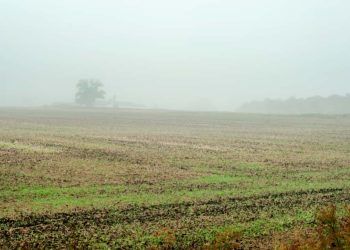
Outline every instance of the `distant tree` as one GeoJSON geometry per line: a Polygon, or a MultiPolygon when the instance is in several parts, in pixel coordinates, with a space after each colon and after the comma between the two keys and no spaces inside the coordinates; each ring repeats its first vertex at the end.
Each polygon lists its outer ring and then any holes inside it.
{"type": "Polygon", "coordinates": [[[89,79],[81,79],[77,84],[77,90],[75,98],[77,104],[78,104],[90,107],[94,105],[96,100],[99,99],[104,99],[105,95],[105,91],[102,89],[103,85],[99,80],[89,79]]]}

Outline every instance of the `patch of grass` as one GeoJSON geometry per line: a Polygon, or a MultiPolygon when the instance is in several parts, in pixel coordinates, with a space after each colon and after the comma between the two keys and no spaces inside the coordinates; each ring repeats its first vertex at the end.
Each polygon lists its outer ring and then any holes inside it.
{"type": "Polygon", "coordinates": [[[245,176],[236,176],[228,175],[224,174],[226,175],[214,175],[204,176],[187,182],[187,183],[198,184],[220,184],[241,183],[249,180],[250,179],[245,176]]]}
{"type": "Polygon", "coordinates": [[[55,153],[59,152],[59,149],[52,147],[45,146],[39,145],[27,144],[16,142],[10,142],[0,141],[0,149],[10,149],[19,150],[27,152],[31,152],[48,153],[55,153]]]}

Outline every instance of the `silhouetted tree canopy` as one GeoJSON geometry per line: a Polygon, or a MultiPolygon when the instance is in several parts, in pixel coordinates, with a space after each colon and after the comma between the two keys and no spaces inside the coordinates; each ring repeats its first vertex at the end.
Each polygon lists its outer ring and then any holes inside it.
{"type": "Polygon", "coordinates": [[[103,85],[99,80],[89,79],[81,79],[77,84],[77,90],[75,98],[77,104],[78,104],[90,107],[94,105],[97,99],[104,99],[105,95],[105,91],[102,89],[103,85]]]}

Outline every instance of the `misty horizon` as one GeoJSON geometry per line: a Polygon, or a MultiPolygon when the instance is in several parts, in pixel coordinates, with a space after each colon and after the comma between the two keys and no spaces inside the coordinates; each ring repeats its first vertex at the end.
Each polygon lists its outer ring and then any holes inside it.
{"type": "Polygon", "coordinates": [[[74,102],[77,81],[83,78],[95,78],[101,80],[107,93],[106,100],[116,95],[117,101],[134,103],[152,108],[192,110],[234,111],[245,103],[269,98],[273,99],[304,98],[315,96],[345,95],[350,92],[350,73],[346,67],[350,62],[350,35],[347,31],[350,27],[350,18],[348,14],[350,3],[346,1],[260,1],[242,2],[202,0],[167,2],[156,0],[146,2],[136,1],[123,1],[87,2],[79,0],[54,2],[41,0],[28,1],[1,1],[0,15],[1,45],[0,70],[0,106],[38,106],[74,102]]]}

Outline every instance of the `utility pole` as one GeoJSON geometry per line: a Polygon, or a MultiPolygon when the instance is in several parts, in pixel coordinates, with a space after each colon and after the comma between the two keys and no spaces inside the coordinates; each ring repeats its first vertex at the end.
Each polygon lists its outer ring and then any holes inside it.
{"type": "Polygon", "coordinates": [[[112,99],[112,105],[114,109],[117,109],[118,107],[118,102],[116,100],[116,95],[115,93],[112,99]]]}

